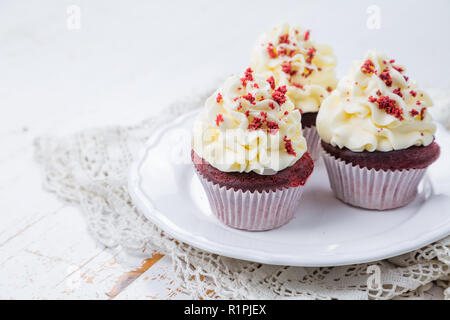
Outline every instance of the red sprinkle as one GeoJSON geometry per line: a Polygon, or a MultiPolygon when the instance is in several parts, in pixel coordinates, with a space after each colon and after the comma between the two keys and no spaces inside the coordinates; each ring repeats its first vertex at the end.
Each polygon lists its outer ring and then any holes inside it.
{"type": "Polygon", "coordinates": [[[399,95],[397,96],[403,97],[403,94],[401,93],[401,89],[399,88],[396,89],[395,90],[394,88],[393,93],[399,95]]]}
{"type": "Polygon", "coordinates": [[[416,110],[414,109],[413,109],[410,111],[411,116],[414,117],[420,113],[416,110]]]}
{"type": "Polygon", "coordinates": [[[420,111],[420,117],[421,121],[424,120],[425,114],[425,112],[426,108],[424,107],[422,107],[420,111]]]}
{"type": "Polygon", "coordinates": [[[265,80],[271,85],[269,86],[273,89],[275,89],[275,82],[273,76],[271,76],[267,79],[265,80]]]}
{"type": "Polygon", "coordinates": [[[272,110],[275,109],[274,103],[273,102],[269,102],[269,106],[272,110]]]}
{"type": "Polygon", "coordinates": [[[260,115],[266,120],[268,115],[267,116],[267,112],[262,111],[261,113],[260,111],[260,115]]]}
{"type": "Polygon", "coordinates": [[[310,30],[307,30],[305,33],[304,40],[307,41],[308,41],[310,34],[310,30]]]}
{"type": "Polygon", "coordinates": [[[224,122],[224,118],[223,118],[222,114],[218,114],[216,118],[216,125],[219,126],[220,126],[220,123],[223,122],[224,122]]]}
{"type": "Polygon", "coordinates": [[[364,63],[361,67],[361,71],[366,74],[370,74],[374,73],[375,67],[373,63],[370,59],[369,59],[364,62],[364,63]]]}
{"type": "Polygon", "coordinates": [[[242,98],[246,99],[248,101],[252,104],[255,104],[255,97],[251,95],[253,94],[249,93],[246,95],[242,96],[242,98]]]}
{"type": "Polygon", "coordinates": [[[304,86],[300,84],[296,83],[292,83],[292,85],[298,88],[303,89],[304,89],[304,86]]]}
{"type": "Polygon", "coordinates": [[[402,72],[405,70],[401,67],[395,66],[393,66],[394,69],[401,73],[402,72]]]}
{"type": "Polygon", "coordinates": [[[408,76],[404,76],[405,81],[408,82],[409,78],[408,76]]]}
{"type": "Polygon", "coordinates": [[[279,44],[280,44],[284,43],[289,44],[290,42],[288,38],[289,38],[289,34],[283,34],[285,35],[281,35],[279,38],[279,44]]]}
{"type": "Polygon", "coordinates": [[[375,102],[378,104],[378,108],[383,110],[388,114],[392,115],[401,121],[402,119],[403,121],[403,110],[397,106],[397,104],[395,100],[391,99],[387,96],[382,96],[377,99],[371,96],[369,98],[370,103],[371,102],[375,102]]]}
{"type": "Polygon", "coordinates": [[[250,113],[250,112],[248,109],[247,112],[246,110],[244,114],[247,116],[245,117],[249,117],[250,113]]]}
{"type": "Polygon", "coordinates": [[[296,70],[292,70],[292,66],[291,62],[284,62],[282,65],[282,69],[285,73],[290,75],[291,76],[296,74],[297,72],[296,70]]]}
{"type": "Polygon", "coordinates": [[[251,68],[247,68],[244,74],[244,77],[240,79],[242,83],[243,86],[247,86],[246,85],[248,81],[252,81],[254,80],[253,77],[252,72],[253,72],[251,68]]]}
{"type": "Polygon", "coordinates": [[[306,62],[309,64],[311,64],[312,60],[314,57],[316,51],[317,50],[313,47],[309,49],[307,53],[307,57],[306,62]]]}
{"type": "Polygon", "coordinates": [[[279,48],[277,53],[280,55],[287,55],[287,49],[284,47],[280,47],[282,48],[279,48]]]}
{"type": "Polygon", "coordinates": [[[410,93],[413,97],[416,97],[417,93],[413,90],[411,90],[410,93]]]}
{"type": "Polygon", "coordinates": [[[275,48],[274,48],[272,43],[268,43],[267,50],[268,53],[271,58],[273,59],[277,57],[277,52],[276,54],[275,48]]]}
{"type": "Polygon", "coordinates": [[[283,139],[285,143],[285,148],[287,153],[291,155],[296,156],[296,153],[292,146],[292,143],[290,139],[287,139],[287,135],[286,137],[285,135],[283,139]]]}
{"type": "Polygon", "coordinates": [[[248,129],[251,130],[256,130],[261,128],[263,124],[262,118],[254,117],[252,121],[253,122],[249,124],[248,129]]]}
{"type": "Polygon", "coordinates": [[[216,99],[217,103],[221,103],[219,102],[223,101],[223,98],[221,94],[222,93],[218,93],[216,99]]]}
{"type": "Polygon", "coordinates": [[[279,129],[279,127],[278,123],[270,121],[267,121],[268,132],[272,134],[276,133],[279,129]]]}
{"type": "Polygon", "coordinates": [[[368,101],[372,103],[373,103],[377,102],[377,98],[373,97],[374,96],[369,96],[368,101]]]}
{"type": "Polygon", "coordinates": [[[286,103],[286,98],[285,94],[287,91],[285,84],[284,86],[278,87],[272,94],[272,98],[280,105],[282,105],[285,101],[286,103]]]}
{"type": "Polygon", "coordinates": [[[332,87],[328,86],[327,86],[326,90],[329,92],[332,92],[333,91],[332,87]]]}
{"type": "Polygon", "coordinates": [[[303,75],[306,79],[307,78],[312,74],[313,70],[312,68],[305,67],[306,72],[305,70],[302,74],[302,77],[303,75]]]}
{"type": "Polygon", "coordinates": [[[389,88],[392,84],[392,79],[388,69],[385,69],[379,76],[385,83],[389,88]]]}

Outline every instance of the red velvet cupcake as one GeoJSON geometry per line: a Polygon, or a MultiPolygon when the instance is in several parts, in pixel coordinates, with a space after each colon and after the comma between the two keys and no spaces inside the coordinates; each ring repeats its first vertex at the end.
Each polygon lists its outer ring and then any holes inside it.
{"type": "Polygon", "coordinates": [[[294,216],[297,203],[303,191],[303,187],[313,170],[314,164],[306,150],[306,142],[301,129],[301,115],[286,95],[286,87],[274,87],[270,80],[253,74],[249,67],[241,76],[233,76],[226,80],[223,87],[217,91],[209,98],[194,125],[192,159],[198,175],[205,189],[212,211],[220,221],[229,226],[235,228],[254,231],[269,230],[283,225],[290,221],[294,216]]]}
{"type": "Polygon", "coordinates": [[[428,167],[439,157],[440,151],[439,147],[434,141],[435,127],[427,110],[433,104],[426,93],[418,89],[416,84],[405,75],[405,69],[387,56],[370,51],[363,61],[355,63],[350,74],[339,82],[338,87],[323,103],[317,118],[317,129],[322,140],[323,158],[327,169],[331,187],[337,198],[349,204],[369,209],[385,210],[403,206],[413,201],[417,194],[418,186],[428,167]]]}

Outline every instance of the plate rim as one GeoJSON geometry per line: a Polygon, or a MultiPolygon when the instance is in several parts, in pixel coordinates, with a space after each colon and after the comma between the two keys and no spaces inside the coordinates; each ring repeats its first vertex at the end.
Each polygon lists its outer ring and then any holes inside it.
{"type": "Polygon", "coordinates": [[[193,234],[176,226],[176,231],[162,212],[157,209],[149,198],[145,196],[141,187],[142,177],[139,175],[140,169],[152,145],[156,143],[160,135],[165,131],[177,125],[185,119],[199,112],[202,109],[198,108],[181,115],[172,121],[159,126],[139,151],[137,156],[129,168],[128,177],[128,191],[132,199],[136,205],[143,213],[146,218],[172,237],[202,250],[227,257],[253,262],[275,265],[281,265],[305,267],[327,267],[367,263],[390,258],[404,254],[421,248],[436,241],[444,238],[450,234],[450,223],[445,224],[413,240],[409,239],[400,241],[394,244],[396,248],[386,252],[387,246],[376,250],[365,256],[355,257],[350,258],[345,255],[340,254],[339,259],[332,263],[318,260],[317,258],[310,260],[304,257],[299,259],[285,254],[264,254],[259,250],[255,250],[244,248],[240,248],[236,251],[236,246],[225,245],[199,235],[193,234]]]}

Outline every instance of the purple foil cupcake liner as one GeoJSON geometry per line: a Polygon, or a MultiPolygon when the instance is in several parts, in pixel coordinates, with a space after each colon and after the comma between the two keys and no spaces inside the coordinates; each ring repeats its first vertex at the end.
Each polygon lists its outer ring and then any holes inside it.
{"type": "Polygon", "coordinates": [[[320,150],[321,150],[319,142],[320,138],[317,132],[316,127],[317,126],[310,126],[312,127],[303,128],[302,131],[304,137],[305,137],[307,144],[307,150],[310,154],[313,160],[317,160],[320,156],[320,150]]]}
{"type": "Polygon", "coordinates": [[[337,198],[351,205],[368,209],[384,210],[391,209],[403,206],[413,201],[417,194],[417,188],[427,169],[415,169],[387,171],[364,168],[341,160],[322,150],[322,157],[324,160],[328,174],[331,188],[337,198]]]}
{"type": "Polygon", "coordinates": [[[217,218],[224,224],[233,228],[251,231],[262,231],[277,228],[289,222],[294,216],[297,203],[301,196],[303,191],[303,186],[287,188],[280,190],[272,191],[254,192],[238,190],[231,188],[222,187],[206,179],[197,171],[197,174],[205,190],[212,211],[217,218]]]}

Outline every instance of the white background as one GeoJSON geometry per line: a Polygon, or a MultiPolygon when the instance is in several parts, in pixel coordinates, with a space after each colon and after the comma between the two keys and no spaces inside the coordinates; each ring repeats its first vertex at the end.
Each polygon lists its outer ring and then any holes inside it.
{"type": "MultiPolygon", "coordinates": [[[[361,59],[366,50],[375,48],[388,54],[407,67],[407,74],[424,87],[450,88],[450,15],[450,0],[416,1],[273,1],[153,1],[62,0],[4,1],[0,2],[0,129],[0,298],[39,298],[58,297],[109,298],[105,294],[126,269],[122,264],[108,263],[116,260],[117,253],[106,250],[89,236],[82,217],[76,209],[61,205],[53,196],[42,191],[39,169],[33,160],[32,139],[43,134],[62,134],[93,126],[109,124],[131,124],[162,111],[173,100],[211,87],[216,81],[247,66],[251,47],[259,34],[284,20],[311,29],[312,40],[332,45],[338,58],[338,75],[343,76],[353,59],[361,59]],[[367,29],[367,9],[371,4],[379,7],[381,22],[380,29],[367,29]],[[81,28],[74,30],[67,27],[69,15],[66,10],[72,5],[79,6],[81,28]],[[78,291],[65,285],[73,268],[82,275],[88,274],[78,291]]],[[[163,285],[143,285],[123,294],[123,298],[150,296],[162,298],[171,297],[163,285]]],[[[156,265],[167,281],[169,261],[156,265]]]]}
{"type": "Polygon", "coordinates": [[[450,2],[446,0],[418,1],[360,1],[265,1],[118,1],[92,0],[50,1],[42,0],[28,1],[18,0],[0,2],[0,102],[4,115],[0,121],[0,133],[19,124],[39,131],[47,127],[43,118],[62,115],[75,125],[67,127],[66,121],[52,124],[52,130],[62,127],[73,130],[83,125],[94,125],[93,115],[99,113],[103,116],[101,122],[114,123],[132,122],[149,116],[175,98],[209,86],[216,79],[239,71],[247,66],[250,50],[257,36],[282,21],[298,24],[312,30],[312,38],[316,41],[332,45],[338,58],[338,76],[347,71],[353,59],[360,59],[368,49],[375,48],[388,54],[407,67],[407,74],[425,87],[450,88],[450,2]],[[67,7],[74,4],[81,9],[81,30],[67,29],[67,7]],[[371,4],[380,8],[381,29],[367,29],[367,9],[371,4]]]}

